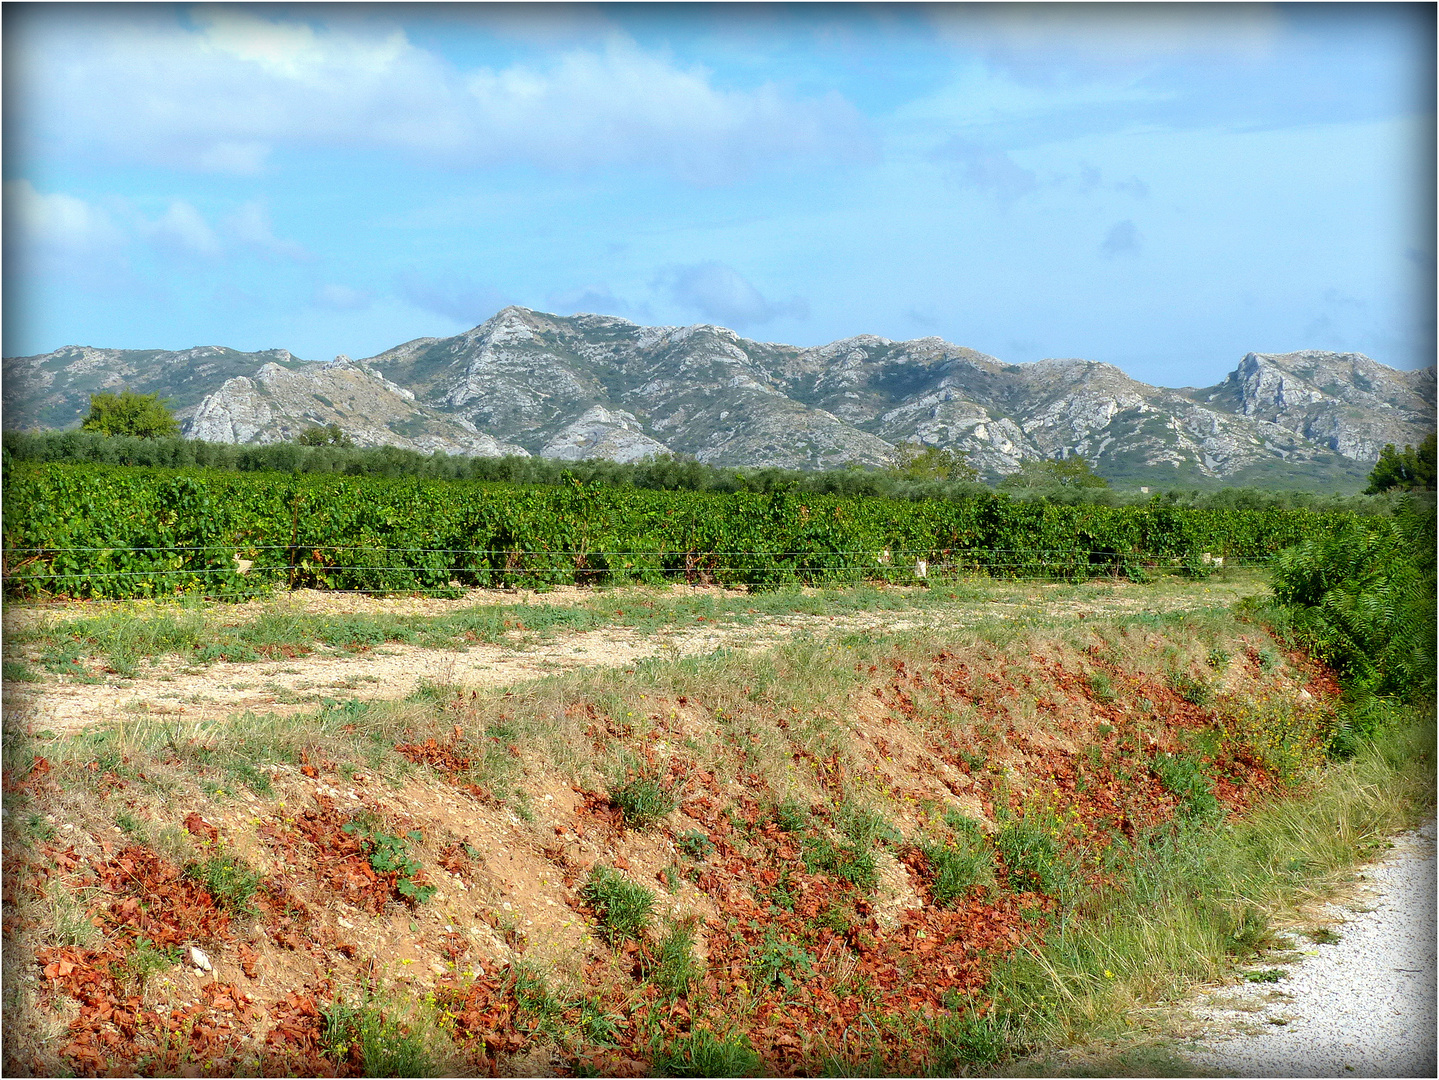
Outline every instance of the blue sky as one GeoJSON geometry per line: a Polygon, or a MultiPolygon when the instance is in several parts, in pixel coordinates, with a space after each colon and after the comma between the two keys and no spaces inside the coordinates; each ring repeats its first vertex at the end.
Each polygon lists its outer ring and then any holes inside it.
{"type": "Polygon", "coordinates": [[[596,311],[656,324],[721,323],[756,338],[811,346],[861,332],[899,339],[936,335],[1016,363],[1057,356],[1107,361],[1150,383],[1203,386],[1218,381],[1246,351],[1357,350],[1398,368],[1434,362],[1434,9],[1429,5],[597,5],[9,5],[5,6],[5,355],[29,354],[71,344],[132,348],[284,347],[307,359],[370,355],[414,337],[456,334],[511,302],[555,312],[596,311]]]}

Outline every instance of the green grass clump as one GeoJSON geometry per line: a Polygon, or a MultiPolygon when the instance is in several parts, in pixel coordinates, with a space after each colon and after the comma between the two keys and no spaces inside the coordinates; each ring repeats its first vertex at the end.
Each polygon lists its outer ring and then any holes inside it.
{"type": "Polygon", "coordinates": [[[133,948],[125,957],[124,964],[138,985],[143,988],[154,975],[164,971],[181,962],[182,957],[179,946],[158,947],[143,936],[136,940],[133,948]]]}
{"type": "Polygon", "coordinates": [[[1213,792],[1212,785],[1200,762],[1188,753],[1162,754],[1155,757],[1152,770],[1176,800],[1178,813],[1185,818],[1201,822],[1210,822],[1222,816],[1222,808],[1213,792]]]}
{"type": "Polygon", "coordinates": [[[1116,696],[1111,677],[1106,672],[1096,671],[1088,674],[1085,679],[1094,700],[1104,705],[1113,702],[1116,696]]]}
{"type": "Polygon", "coordinates": [[[872,890],[878,883],[878,868],[873,850],[850,844],[836,844],[825,837],[806,837],[802,851],[802,856],[807,872],[813,874],[827,874],[850,883],[863,890],[872,890]]]}
{"type": "Polygon", "coordinates": [[[681,922],[675,924],[655,948],[648,978],[665,996],[672,998],[683,996],[701,973],[701,966],[693,953],[695,930],[692,923],[681,922]]]}
{"type": "Polygon", "coordinates": [[[342,1063],[357,1049],[361,1060],[363,1077],[429,1077],[441,1075],[442,1071],[419,1023],[402,1021],[396,1014],[400,1011],[371,995],[366,995],[354,1001],[338,996],[321,1014],[322,1028],[321,1043],[324,1054],[342,1063]]]}
{"type": "Polygon", "coordinates": [[[213,898],[217,906],[239,915],[252,915],[257,913],[250,901],[263,883],[263,875],[252,869],[239,857],[223,851],[215,851],[205,861],[189,864],[184,875],[202,886],[213,898]]]}
{"type": "Polygon", "coordinates": [[[1029,818],[1012,818],[1004,823],[994,838],[995,848],[1004,859],[1009,872],[1009,886],[1014,892],[1032,888],[1050,894],[1056,893],[1068,879],[1068,869],[1063,860],[1056,837],[1048,821],[1038,820],[1043,815],[1036,815],[1036,821],[1029,818]]]}
{"type": "Polygon", "coordinates": [[[810,816],[808,809],[797,800],[791,797],[784,800],[775,807],[774,814],[774,821],[781,828],[790,833],[798,833],[803,831],[809,826],[810,816]]]}
{"type": "Polygon", "coordinates": [[[871,847],[879,843],[893,844],[901,842],[902,837],[898,830],[876,811],[847,801],[838,809],[838,827],[843,834],[859,847],[871,847]]]}
{"type": "Polygon", "coordinates": [[[1182,671],[1172,671],[1169,677],[1170,686],[1183,700],[1199,707],[1207,707],[1213,700],[1213,691],[1209,683],[1202,679],[1195,678],[1182,671]]]}
{"type": "Polygon", "coordinates": [[[742,1032],[719,1038],[707,1029],[697,1029],[673,1040],[654,1059],[653,1070],[656,1075],[679,1077],[740,1077],[761,1075],[762,1062],[749,1040],[742,1032]]]}
{"type": "Polygon", "coordinates": [[[663,818],[675,809],[679,803],[672,790],[666,787],[653,777],[638,777],[613,788],[609,794],[612,804],[619,809],[626,823],[633,828],[645,828],[663,818]]]}
{"type": "Polygon", "coordinates": [[[581,889],[581,896],[595,911],[600,921],[602,934],[613,947],[628,939],[641,939],[649,923],[655,900],[653,891],[632,881],[613,868],[598,865],[592,869],[586,884],[581,889]]]}
{"type": "Polygon", "coordinates": [[[993,857],[984,843],[962,835],[954,840],[944,843],[922,842],[919,847],[931,869],[930,889],[933,902],[940,907],[950,907],[977,886],[986,885],[993,881],[993,857]]]}
{"type": "Polygon", "coordinates": [[[1004,1022],[991,1015],[980,1018],[970,1015],[951,1015],[940,1018],[933,1026],[935,1045],[933,1060],[937,1075],[947,1076],[960,1075],[960,1070],[976,1066],[982,1067],[994,1065],[1011,1056],[1014,1050],[1012,1033],[1004,1022]]]}

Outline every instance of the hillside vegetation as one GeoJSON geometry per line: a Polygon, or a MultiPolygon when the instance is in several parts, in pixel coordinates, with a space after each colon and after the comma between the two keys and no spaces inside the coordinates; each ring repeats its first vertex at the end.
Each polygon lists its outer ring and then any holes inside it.
{"type": "MultiPolygon", "coordinates": [[[[901,469],[851,467],[822,470],[718,467],[669,455],[626,464],[600,458],[566,461],[526,456],[466,457],[437,452],[428,455],[396,447],[313,446],[295,442],[251,445],[206,442],[199,439],[122,437],[81,431],[5,432],[3,438],[5,462],[88,463],[181,469],[198,468],[245,472],[274,472],[496,482],[531,485],[553,485],[571,482],[661,490],[767,493],[786,488],[797,492],[917,500],[960,500],[991,490],[981,483],[916,477],[901,469]]],[[[1306,508],[1387,514],[1393,502],[1391,497],[1210,484],[1204,486],[1147,491],[1102,487],[1035,484],[1004,489],[1011,498],[1070,504],[1118,506],[1148,503],[1204,509],[1306,508]]]]}
{"type": "MultiPolygon", "coordinates": [[[[1322,895],[1433,798],[1432,716],[1371,681],[1386,711],[1361,731],[1340,683],[1265,626],[1295,608],[1262,602],[1246,617],[1206,603],[1201,581],[1188,609],[1164,615],[990,614],[981,591],[954,597],[954,617],[918,630],[804,635],[763,651],[663,658],[495,688],[433,682],[398,702],[346,696],[285,718],[252,713],[185,721],[152,716],[63,736],[6,724],[6,1073],[451,1075],[471,1072],[708,1075],[975,1073],[1034,1057],[1028,1071],[1058,1071],[1073,1053],[1110,1055],[1089,1070],[1176,1068],[1164,1009],[1196,982],[1234,977],[1284,945],[1304,902],[1322,895]],[[212,970],[195,972],[192,945],[212,970]]],[[[618,590],[615,606],[644,605],[645,591],[618,590]]],[[[167,615],[162,605],[130,614],[140,623],[167,615]]]]}

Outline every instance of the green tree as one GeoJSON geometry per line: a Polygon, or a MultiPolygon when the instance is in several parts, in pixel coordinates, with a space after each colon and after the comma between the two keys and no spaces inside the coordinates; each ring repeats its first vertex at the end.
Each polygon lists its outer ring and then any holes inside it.
{"type": "Polygon", "coordinates": [[[1005,477],[999,487],[1013,489],[1041,489],[1057,487],[1103,488],[1109,487],[1108,481],[1094,472],[1088,460],[1078,454],[1060,459],[1029,459],[1022,461],[1020,470],[1005,477]]]}
{"type": "Polygon", "coordinates": [[[343,447],[353,447],[354,443],[351,437],[340,428],[338,424],[332,423],[323,427],[312,427],[297,435],[295,441],[301,445],[310,446],[324,446],[331,445],[343,447]]]}
{"type": "Polygon", "coordinates": [[[904,479],[914,480],[975,481],[979,475],[978,471],[965,460],[965,452],[925,445],[915,442],[906,442],[895,445],[889,468],[891,474],[904,479]]]}
{"type": "Polygon", "coordinates": [[[1392,489],[1423,489],[1432,490],[1436,489],[1436,435],[1431,433],[1421,443],[1417,451],[1410,445],[1406,445],[1402,453],[1397,452],[1393,443],[1385,446],[1369,479],[1369,484],[1364,493],[1375,494],[1392,489]]]}
{"type": "Polygon", "coordinates": [[[125,435],[146,438],[172,437],[180,434],[180,425],[165,407],[166,403],[155,394],[139,395],[127,389],[120,394],[106,392],[90,395],[90,413],[81,424],[82,430],[98,432],[107,435],[125,435]]]}

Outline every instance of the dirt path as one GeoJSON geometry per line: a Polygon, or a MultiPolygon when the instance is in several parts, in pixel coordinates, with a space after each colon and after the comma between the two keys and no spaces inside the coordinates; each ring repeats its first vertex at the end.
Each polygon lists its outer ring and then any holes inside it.
{"type": "Polygon", "coordinates": [[[1199,1017],[1218,1027],[1190,1057],[1197,1065],[1220,1074],[1251,1077],[1434,1076],[1436,1067],[1435,824],[1432,820],[1418,830],[1399,836],[1387,857],[1360,873],[1361,890],[1349,902],[1329,908],[1338,940],[1311,946],[1281,970],[1285,974],[1277,983],[1247,983],[1210,994],[1200,1006],[1199,1017]]]}
{"type": "Polygon", "coordinates": [[[504,685],[582,667],[626,667],[651,657],[666,658],[709,654],[719,649],[762,649],[799,632],[905,631],[921,625],[919,619],[887,611],[882,619],[798,616],[767,620],[752,625],[691,629],[668,628],[651,634],[620,626],[563,635],[530,644],[473,645],[463,651],[392,643],[361,652],[320,648],[305,656],[285,660],[188,666],[178,658],[162,657],[152,666],[142,665],[140,677],[101,676],[98,682],[48,674],[39,683],[4,683],[6,716],[28,719],[35,729],[69,734],[95,724],[157,714],[192,720],[248,711],[288,714],[311,709],[324,698],[402,699],[424,684],[478,686],[504,685]]]}
{"type": "MultiPolygon", "coordinates": [[[[619,626],[456,649],[391,643],[358,653],[320,646],[302,656],[287,659],[194,666],[172,654],[141,663],[136,678],[107,674],[99,661],[88,664],[79,677],[46,673],[37,681],[4,683],[5,717],[30,723],[34,729],[70,734],[94,724],[158,715],[194,720],[248,711],[288,714],[311,709],[324,698],[402,699],[424,684],[476,686],[503,685],[583,667],[626,667],[647,659],[706,655],[720,648],[762,650],[798,633],[902,632],[928,626],[965,627],[985,620],[1122,617],[1141,613],[1196,609],[1230,603],[1254,586],[1155,590],[1125,585],[998,587],[987,598],[958,600],[948,605],[833,615],[793,614],[750,617],[744,622],[664,627],[654,632],[619,626]]],[[[570,588],[541,593],[478,592],[463,599],[385,598],[304,591],[246,605],[215,605],[204,609],[206,616],[231,625],[273,610],[320,614],[442,615],[481,604],[580,604],[594,599],[594,591],[570,588]]],[[[13,630],[84,613],[123,609],[139,616],[166,608],[132,602],[127,605],[51,605],[15,608],[4,613],[7,629],[13,630]]],[[[709,588],[718,597],[743,595],[730,590],[709,588]]],[[[611,594],[632,599],[636,589],[611,594]]],[[[676,590],[653,590],[654,595],[676,595],[676,590]]]]}

